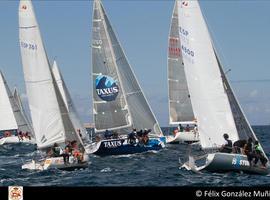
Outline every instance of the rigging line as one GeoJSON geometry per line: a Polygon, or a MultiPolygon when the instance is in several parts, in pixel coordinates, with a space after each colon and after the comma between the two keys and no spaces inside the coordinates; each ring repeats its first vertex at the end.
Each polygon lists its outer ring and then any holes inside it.
{"type": "Polygon", "coordinates": [[[232,80],[231,83],[242,83],[257,82],[270,82],[270,79],[252,79],[254,80],[251,79],[249,80],[232,80]]]}

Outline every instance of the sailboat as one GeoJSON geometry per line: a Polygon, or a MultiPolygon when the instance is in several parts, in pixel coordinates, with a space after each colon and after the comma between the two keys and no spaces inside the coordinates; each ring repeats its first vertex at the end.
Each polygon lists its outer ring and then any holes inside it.
{"type": "Polygon", "coordinates": [[[54,61],[52,67],[52,72],[57,84],[59,90],[61,94],[64,101],[66,107],[70,116],[70,118],[76,131],[79,133],[84,143],[89,143],[89,137],[87,134],[87,132],[82,123],[80,120],[78,113],[73,102],[70,94],[64,80],[56,61],[54,61]]]}
{"type": "Polygon", "coordinates": [[[0,121],[0,130],[3,134],[5,136],[0,139],[0,145],[9,144],[26,143],[35,144],[35,141],[33,133],[34,133],[32,128],[23,111],[23,109],[15,97],[12,93],[6,81],[2,72],[0,72],[0,111],[2,118],[0,121]],[[28,134],[28,138],[22,135],[18,135],[19,132],[26,133],[28,134]]]}
{"type": "Polygon", "coordinates": [[[181,51],[181,45],[179,33],[178,28],[179,24],[178,19],[178,1],[176,1],[174,7],[173,14],[172,14],[170,31],[168,45],[168,81],[169,113],[169,125],[174,126],[179,125],[178,129],[175,129],[173,133],[175,135],[170,135],[166,136],[166,143],[191,143],[199,141],[199,135],[195,128],[196,126],[196,121],[191,103],[186,77],[184,69],[185,68],[181,51]]]}
{"type": "MultiPolygon", "coordinates": [[[[42,40],[38,24],[35,15],[31,0],[21,0],[19,6],[19,38],[24,76],[30,111],[38,149],[43,153],[50,151],[52,147],[57,145],[63,149],[68,141],[75,141],[83,153],[84,149],[84,145],[79,135],[76,131],[72,123],[66,106],[59,90],[51,69],[42,40]]],[[[56,168],[64,170],[71,170],[79,168],[86,168],[88,165],[88,156],[84,153],[82,162],[80,162],[73,156],[69,156],[69,162],[64,162],[63,156],[49,157],[44,157],[39,160],[33,160],[24,164],[21,169],[36,170],[46,170],[52,168],[56,168]]]]}
{"type": "MultiPolygon", "coordinates": [[[[265,169],[251,165],[248,160],[246,155],[234,153],[224,153],[216,151],[224,143],[223,134],[226,133],[233,142],[240,140],[246,140],[251,137],[254,141],[258,141],[256,136],[243,112],[231,87],[224,71],[222,67],[210,35],[199,4],[198,0],[188,1],[182,1],[178,0],[179,29],[184,66],[194,114],[197,120],[198,130],[200,134],[200,142],[201,148],[207,153],[199,157],[195,157],[191,155],[189,161],[183,165],[186,169],[196,171],[206,170],[219,172],[232,171],[260,174],[268,174],[269,168],[265,169]]],[[[265,159],[267,157],[263,151],[265,159]]]]}
{"type": "Polygon", "coordinates": [[[92,67],[93,89],[93,115],[97,140],[89,147],[88,152],[103,156],[108,155],[115,155],[139,153],[151,150],[159,150],[164,147],[165,139],[157,121],[146,99],[131,67],[128,62],[123,50],[115,34],[102,4],[100,0],[94,0],[93,5],[93,22],[92,45],[92,67]],[[142,143],[138,137],[133,145],[129,142],[127,135],[135,128],[137,131],[146,129],[150,131],[148,142],[142,143]],[[115,132],[115,138],[104,138],[100,135],[107,131],[115,132]]]}

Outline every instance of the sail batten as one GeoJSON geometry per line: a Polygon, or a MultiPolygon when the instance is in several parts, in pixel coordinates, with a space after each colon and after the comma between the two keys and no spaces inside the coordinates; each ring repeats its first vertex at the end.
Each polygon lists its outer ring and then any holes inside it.
{"type": "Polygon", "coordinates": [[[168,82],[169,114],[169,123],[172,125],[182,123],[186,124],[194,119],[194,115],[189,94],[189,92],[185,73],[181,49],[181,45],[179,33],[178,28],[178,3],[176,0],[175,3],[174,8],[171,20],[171,24],[168,43],[168,54],[167,58],[168,66],[168,82]]]}

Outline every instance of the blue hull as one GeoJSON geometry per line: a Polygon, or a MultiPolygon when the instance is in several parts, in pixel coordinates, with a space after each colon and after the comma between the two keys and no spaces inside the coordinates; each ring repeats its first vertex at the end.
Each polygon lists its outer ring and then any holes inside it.
{"type": "Polygon", "coordinates": [[[113,139],[109,140],[105,140],[101,142],[100,146],[96,152],[93,153],[100,156],[117,155],[123,155],[132,154],[141,153],[149,151],[157,151],[163,148],[164,146],[162,141],[158,139],[150,139],[149,143],[147,145],[133,144],[127,144],[125,139],[113,139]]]}

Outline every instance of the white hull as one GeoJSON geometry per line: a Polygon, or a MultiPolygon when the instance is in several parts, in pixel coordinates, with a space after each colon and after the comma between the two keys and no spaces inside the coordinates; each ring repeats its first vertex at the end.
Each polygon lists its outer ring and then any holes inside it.
{"type": "Polygon", "coordinates": [[[172,137],[172,135],[166,136],[166,143],[188,143],[195,142],[199,141],[199,134],[192,131],[189,132],[177,132],[174,137],[173,135],[172,137]]]}
{"type": "Polygon", "coordinates": [[[32,139],[30,140],[27,138],[23,138],[23,140],[20,140],[18,136],[12,136],[8,137],[5,137],[0,139],[0,145],[8,144],[12,144],[23,143],[35,144],[36,142],[34,138],[30,138],[32,139]]]}
{"type": "Polygon", "coordinates": [[[63,170],[71,170],[83,168],[87,168],[89,159],[87,155],[84,155],[84,158],[83,163],[79,163],[75,160],[73,156],[70,156],[69,160],[69,164],[65,164],[62,156],[60,157],[54,157],[41,160],[37,161],[32,160],[32,161],[22,165],[22,169],[31,170],[35,170],[42,171],[50,169],[55,169],[55,168],[63,170]]]}

